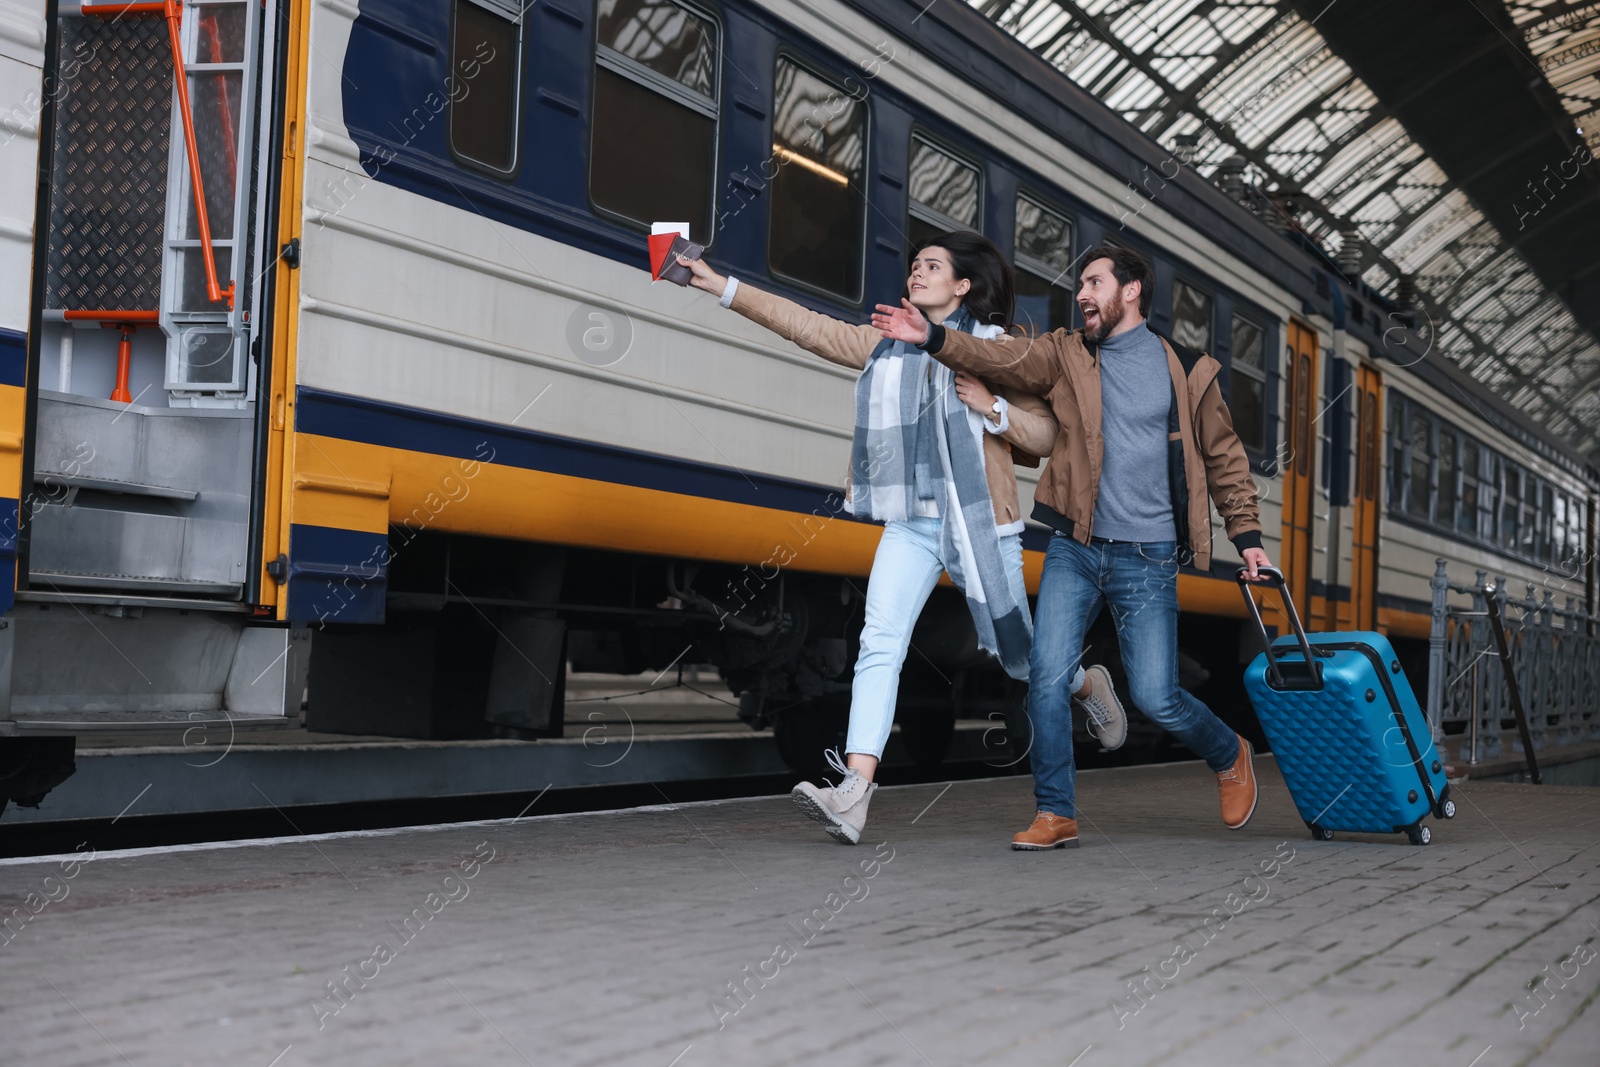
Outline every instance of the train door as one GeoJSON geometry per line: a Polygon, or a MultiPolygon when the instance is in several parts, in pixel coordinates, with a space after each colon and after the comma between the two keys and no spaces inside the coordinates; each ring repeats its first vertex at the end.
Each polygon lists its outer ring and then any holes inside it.
{"type": "Polygon", "coordinates": [[[1378,520],[1382,478],[1381,374],[1377,369],[1364,364],[1358,367],[1356,389],[1357,419],[1357,442],[1351,573],[1352,624],[1355,629],[1371,631],[1376,628],[1378,520]]]}
{"type": "Polygon", "coordinates": [[[259,0],[168,0],[162,3],[62,3],[50,36],[40,162],[44,185],[34,238],[29,401],[18,597],[33,609],[18,616],[12,704],[37,709],[218,707],[237,652],[256,641],[243,624],[253,600],[250,545],[261,502],[257,402],[269,185],[261,160],[275,126],[276,4],[259,0]],[[88,655],[53,672],[36,672],[31,658],[95,645],[68,628],[86,612],[47,611],[51,601],[90,605],[131,621],[113,642],[123,656],[88,655]]]}
{"type": "Polygon", "coordinates": [[[1282,478],[1283,506],[1283,537],[1279,563],[1288,581],[1290,594],[1303,614],[1311,612],[1310,591],[1315,493],[1314,441],[1317,418],[1317,335],[1311,328],[1291,320],[1288,332],[1288,370],[1282,478]]]}

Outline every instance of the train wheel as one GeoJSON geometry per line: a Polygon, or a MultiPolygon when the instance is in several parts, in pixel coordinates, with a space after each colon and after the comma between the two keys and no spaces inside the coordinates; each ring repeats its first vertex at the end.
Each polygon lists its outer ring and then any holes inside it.
{"type": "Polygon", "coordinates": [[[848,719],[848,703],[839,699],[821,698],[788,708],[777,714],[773,727],[780,756],[791,769],[809,780],[819,781],[824,777],[837,778],[837,774],[830,769],[823,754],[829,748],[838,748],[843,756],[848,719]]]}
{"type": "Polygon", "coordinates": [[[927,768],[937,767],[944,759],[950,748],[954,736],[956,719],[955,710],[951,708],[922,711],[908,715],[901,720],[901,739],[908,753],[917,765],[927,768]]]}

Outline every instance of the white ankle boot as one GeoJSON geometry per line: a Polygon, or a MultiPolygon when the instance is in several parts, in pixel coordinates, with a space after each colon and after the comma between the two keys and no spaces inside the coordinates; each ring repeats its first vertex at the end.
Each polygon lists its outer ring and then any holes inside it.
{"type": "Polygon", "coordinates": [[[808,782],[797,783],[791,793],[802,812],[822,825],[830,836],[843,843],[857,844],[864,826],[871,796],[877,785],[862,777],[857,771],[847,768],[835,750],[828,750],[825,754],[831,766],[844,777],[839,785],[818,787],[808,782]]]}

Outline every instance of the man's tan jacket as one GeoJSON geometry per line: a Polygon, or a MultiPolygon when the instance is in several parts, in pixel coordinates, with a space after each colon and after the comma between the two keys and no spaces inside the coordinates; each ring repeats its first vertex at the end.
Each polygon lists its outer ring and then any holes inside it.
{"type": "MultiPolygon", "coordinates": [[[[1035,338],[1006,336],[988,342],[934,325],[925,349],[945,364],[1007,387],[1046,396],[1061,428],[1036,492],[1033,518],[1085,544],[1090,541],[1103,461],[1102,400],[1098,346],[1085,341],[1081,330],[1059,329],[1035,338]]],[[[1194,566],[1207,571],[1211,560],[1211,523],[1207,495],[1215,503],[1228,535],[1239,550],[1262,546],[1258,499],[1246,452],[1236,433],[1217,380],[1221,365],[1212,356],[1176,346],[1163,337],[1175,403],[1176,427],[1169,432],[1169,471],[1156,473],[1155,482],[1171,499],[1182,559],[1186,545],[1194,566]]]]}
{"type": "MultiPolygon", "coordinates": [[[[826,360],[859,371],[866,367],[872,354],[883,339],[879,331],[870,325],[853,325],[809,309],[740,280],[731,305],[733,310],[826,360]]],[[[1013,461],[1035,466],[1050,453],[1057,439],[1057,423],[1049,405],[1034,392],[997,388],[985,381],[992,393],[1008,402],[1009,429],[1003,434],[984,433],[985,472],[998,527],[1021,521],[1021,516],[1013,461]]]]}

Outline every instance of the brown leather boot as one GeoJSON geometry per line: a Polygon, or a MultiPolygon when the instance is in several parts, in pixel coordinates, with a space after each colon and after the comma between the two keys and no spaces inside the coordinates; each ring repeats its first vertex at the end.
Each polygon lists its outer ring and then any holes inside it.
{"type": "Polygon", "coordinates": [[[1248,741],[1239,736],[1239,753],[1233,766],[1228,770],[1217,774],[1219,786],[1222,818],[1228,829],[1240,829],[1251,819],[1257,803],[1258,789],[1252,763],[1253,751],[1248,741]]]}
{"type": "Polygon", "coordinates": [[[1063,817],[1044,811],[1039,811],[1028,829],[1015,835],[1012,844],[1013,850],[1044,850],[1056,848],[1075,848],[1079,846],[1077,822],[1073,819],[1063,817]]]}

